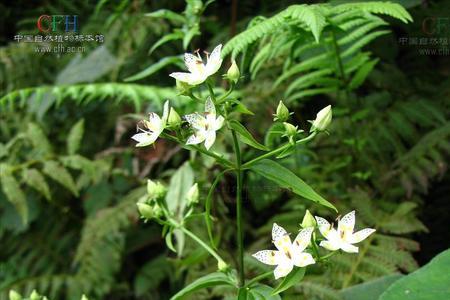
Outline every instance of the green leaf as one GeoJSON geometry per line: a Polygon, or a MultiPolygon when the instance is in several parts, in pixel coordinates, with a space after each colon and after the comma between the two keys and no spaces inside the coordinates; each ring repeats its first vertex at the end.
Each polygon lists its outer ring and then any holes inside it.
{"type": "Polygon", "coordinates": [[[227,285],[234,286],[233,282],[223,273],[215,272],[217,273],[212,273],[202,277],[189,284],[181,290],[176,294],[169,299],[174,300],[181,299],[185,296],[198,290],[214,286],[227,285]]]}
{"type": "Polygon", "coordinates": [[[185,17],[181,15],[167,9],[159,9],[159,10],[149,13],[145,14],[145,16],[149,17],[158,18],[162,18],[167,19],[174,22],[181,24],[185,23],[186,21],[185,17]]]}
{"type": "Polygon", "coordinates": [[[170,57],[165,57],[160,60],[156,63],[151,65],[142,71],[132,76],[125,78],[124,81],[135,81],[149,76],[155,73],[161,69],[169,65],[174,64],[178,65],[182,64],[182,60],[177,56],[168,56],[170,57]]]}
{"type": "Polygon", "coordinates": [[[44,165],[43,172],[48,176],[65,187],[69,190],[76,196],[78,197],[79,194],[77,188],[73,179],[69,172],[62,166],[57,162],[55,161],[48,161],[44,163],[44,165]]]}
{"type": "Polygon", "coordinates": [[[43,176],[38,170],[34,169],[25,169],[22,174],[22,177],[25,183],[39,192],[48,200],[51,200],[51,196],[49,187],[43,176]]]}
{"type": "Polygon", "coordinates": [[[263,159],[249,168],[259,174],[275,182],[281,187],[286,188],[298,195],[322,205],[333,209],[337,211],[335,207],[316,192],[308,185],[301,179],[288,169],[273,160],[263,159]]]}
{"type": "Polygon", "coordinates": [[[172,237],[172,231],[170,231],[166,234],[165,239],[165,241],[168,248],[172,251],[176,253],[177,253],[177,251],[174,246],[173,244],[172,237]]]}
{"type": "Polygon", "coordinates": [[[257,149],[265,151],[269,151],[270,149],[256,141],[251,134],[242,124],[235,120],[231,120],[229,123],[231,128],[236,131],[239,135],[241,141],[244,143],[257,149]]]}
{"type": "Polygon", "coordinates": [[[43,154],[46,154],[51,152],[52,151],[51,146],[47,138],[47,137],[43,131],[37,124],[33,123],[29,123],[28,125],[27,132],[27,136],[31,142],[34,148],[40,151],[42,155],[43,154]]]}
{"type": "Polygon", "coordinates": [[[28,207],[25,195],[21,189],[19,184],[13,175],[11,174],[6,165],[0,165],[0,176],[2,188],[4,193],[11,204],[13,204],[17,212],[18,212],[22,219],[23,224],[26,224],[28,220],[28,207]]]}
{"type": "Polygon", "coordinates": [[[238,100],[236,99],[229,99],[231,100],[226,100],[231,102],[237,105],[232,109],[235,111],[244,114],[250,115],[254,115],[254,113],[248,109],[245,105],[238,100]]]}
{"type": "Polygon", "coordinates": [[[272,293],[272,295],[276,295],[288,289],[302,280],[305,274],[306,268],[301,268],[295,267],[283,280],[278,286],[272,293]]]}
{"type": "Polygon", "coordinates": [[[318,6],[303,6],[298,9],[292,13],[291,17],[294,19],[299,19],[305,23],[310,29],[316,41],[319,42],[321,33],[326,24],[326,20],[324,15],[318,6]]]}
{"type": "Polygon", "coordinates": [[[277,294],[273,295],[274,289],[266,285],[261,284],[257,284],[257,285],[251,287],[249,290],[247,299],[250,300],[281,300],[281,297],[277,294]]]}
{"type": "Polygon", "coordinates": [[[237,300],[247,300],[248,294],[248,289],[246,287],[242,287],[238,289],[238,295],[237,300]]]}
{"type": "Polygon", "coordinates": [[[194,183],[194,175],[193,171],[188,162],[186,162],[175,172],[170,181],[168,191],[165,198],[169,211],[179,218],[182,216],[187,201],[186,197],[189,190],[194,183]]]}
{"type": "Polygon", "coordinates": [[[400,274],[391,274],[361,284],[355,285],[345,289],[341,290],[340,293],[344,300],[351,300],[355,299],[362,300],[375,300],[379,299],[380,295],[392,284],[404,276],[400,274]]]}
{"type": "MultiPolygon", "coordinates": [[[[153,44],[148,53],[148,55],[151,55],[153,52],[154,51],[161,46],[166,43],[173,40],[182,39],[183,37],[183,36],[182,32],[178,31],[176,31],[176,32],[162,36],[158,41],[153,44]]],[[[125,79],[125,81],[129,80],[133,80],[131,79],[125,79]]]]}
{"type": "Polygon", "coordinates": [[[450,248],[435,257],[427,264],[416,271],[400,279],[394,283],[381,295],[380,300],[401,300],[405,299],[423,300],[448,299],[450,294],[450,278],[448,274],[448,268],[450,265],[450,248]]]}
{"type": "Polygon", "coordinates": [[[378,62],[380,60],[378,59],[374,59],[364,64],[356,73],[349,84],[349,88],[352,90],[357,88],[362,84],[378,62]]]}
{"type": "Polygon", "coordinates": [[[76,153],[79,149],[80,145],[84,132],[84,119],[81,119],[72,127],[69,133],[67,140],[67,150],[68,154],[72,155],[76,153]]]}

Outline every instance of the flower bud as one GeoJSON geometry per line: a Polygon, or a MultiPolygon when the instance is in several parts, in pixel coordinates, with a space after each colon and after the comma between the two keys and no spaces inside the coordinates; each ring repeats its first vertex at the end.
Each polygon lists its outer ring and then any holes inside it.
{"type": "Polygon", "coordinates": [[[199,196],[199,192],[198,185],[196,182],[189,190],[187,194],[187,198],[188,206],[194,205],[194,204],[198,203],[199,196]]]}
{"type": "Polygon", "coordinates": [[[280,101],[277,107],[275,116],[274,121],[279,121],[284,122],[288,120],[290,114],[288,109],[281,100],[280,101]]]}
{"type": "Polygon", "coordinates": [[[136,203],[139,212],[142,217],[146,219],[150,219],[154,217],[154,213],[153,209],[149,204],[141,202],[137,202],[139,203],[136,203]]]}
{"type": "Polygon", "coordinates": [[[161,207],[157,204],[153,207],[154,216],[157,218],[163,217],[164,213],[161,207]]]}
{"type": "Polygon", "coordinates": [[[316,221],[312,214],[308,211],[310,210],[306,210],[305,214],[302,221],[301,226],[303,228],[311,227],[315,227],[316,225],[316,221]]]}
{"type": "Polygon", "coordinates": [[[223,260],[219,260],[218,263],[218,270],[222,272],[223,272],[227,271],[229,267],[223,260]]]}
{"type": "Polygon", "coordinates": [[[231,81],[235,83],[239,80],[240,76],[240,72],[238,67],[234,59],[233,58],[230,68],[228,69],[226,77],[231,81]]]}
{"type": "Polygon", "coordinates": [[[173,107],[170,107],[170,109],[167,124],[173,128],[177,128],[180,127],[181,123],[181,118],[178,113],[177,113],[173,107]]]}
{"type": "Polygon", "coordinates": [[[150,200],[154,200],[163,197],[166,191],[166,188],[159,182],[155,182],[151,180],[148,180],[147,183],[147,192],[150,199],[150,200]]]}
{"type": "Polygon", "coordinates": [[[83,293],[81,300],[89,300],[83,293]]]}
{"type": "Polygon", "coordinates": [[[328,105],[328,106],[324,108],[320,111],[317,114],[316,118],[312,123],[311,131],[318,131],[318,132],[326,130],[330,123],[331,123],[332,117],[332,112],[331,105],[328,105]]]}
{"type": "Polygon", "coordinates": [[[9,300],[22,300],[22,296],[17,292],[13,290],[10,290],[9,295],[9,300]]]}
{"type": "Polygon", "coordinates": [[[30,300],[40,300],[41,298],[42,297],[38,294],[36,290],[33,290],[30,296],[30,300]]]}
{"type": "Polygon", "coordinates": [[[298,131],[298,127],[286,122],[283,123],[283,124],[285,128],[286,136],[287,136],[291,137],[296,135],[298,131]]]}

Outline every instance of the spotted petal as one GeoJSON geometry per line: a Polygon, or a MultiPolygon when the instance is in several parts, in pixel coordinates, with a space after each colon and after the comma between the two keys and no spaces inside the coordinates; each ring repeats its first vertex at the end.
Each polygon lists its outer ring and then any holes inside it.
{"type": "Polygon", "coordinates": [[[216,132],[214,130],[210,130],[206,132],[205,137],[206,135],[205,142],[205,147],[208,151],[214,143],[216,138],[216,132]]]}
{"type": "Polygon", "coordinates": [[[307,253],[298,253],[300,254],[295,254],[293,258],[293,264],[298,267],[304,267],[308,265],[314,264],[315,262],[311,254],[307,253]]]}
{"type": "Polygon", "coordinates": [[[192,113],[194,114],[185,115],[184,118],[190,125],[193,128],[197,130],[205,130],[206,120],[204,117],[197,113],[192,113]]]}
{"type": "Polygon", "coordinates": [[[205,134],[201,131],[199,131],[189,137],[186,142],[186,145],[199,144],[203,142],[206,138],[205,134]]]}
{"type": "Polygon", "coordinates": [[[327,238],[328,234],[331,229],[331,224],[325,219],[321,217],[315,216],[317,222],[320,233],[326,238],[327,238]]]}
{"type": "Polygon", "coordinates": [[[207,78],[204,73],[193,73],[179,72],[175,72],[168,75],[182,82],[184,82],[190,85],[197,85],[203,83],[206,79],[207,78]]]}
{"type": "Polygon", "coordinates": [[[138,144],[136,144],[136,147],[142,147],[147,146],[155,142],[158,137],[158,134],[147,132],[143,132],[145,133],[138,133],[132,136],[132,139],[138,142],[138,144]]]}
{"type": "Polygon", "coordinates": [[[312,233],[314,228],[313,227],[309,227],[301,230],[295,239],[292,245],[293,252],[295,257],[297,253],[303,252],[304,249],[310,244],[311,238],[312,233]]]}
{"type": "Polygon", "coordinates": [[[279,250],[284,252],[285,253],[289,251],[290,251],[291,245],[291,241],[289,236],[286,230],[280,226],[279,226],[275,223],[273,224],[272,233],[272,239],[274,244],[277,248],[279,250]]]}
{"type": "Polygon", "coordinates": [[[221,66],[222,62],[221,53],[222,44],[218,44],[220,45],[216,46],[210,55],[207,61],[207,63],[205,67],[207,75],[208,76],[209,76],[217,72],[221,66]]]}
{"type": "Polygon", "coordinates": [[[358,247],[354,246],[349,243],[341,243],[340,247],[344,252],[351,253],[358,253],[359,250],[358,247]]]}
{"type": "Polygon", "coordinates": [[[338,232],[343,233],[345,233],[346,236],[350,236],[353,231],[355,223],[355,211],[351,211],[351,212],[347,214],[339,220],[338,225],[338,232]]]}
{"type": "Polygon", "coordinates": [[[370,235],[376,231],[375,229],[367,228],[356,232],[350,236],[349,241],[351,244],[358,243],[365,239],[370,235]]]}
{"type": "Polygon", "coordinates": [[[209,114],[215,117],[216,115],[216,111],[215,106],[212,100],[211,101],[211,97],[208,96],[205,102],[205,113],[209,114]]]}
{"type": "Polygon", "coordinates": [[[184,61],[187,68],[191,73],[196,74],[204,73],[205,69],[205,66],[203,65],[203,61],[198,57],[190,53],[185,53],[184,57],[184,61]]]}
{"type": "Polygon", "coordinates": [[[293,267],[294,266],[292,261],[287,257],[283,255],[282,258],[281,263],[275,268],[274,273],[275,279],[278,279],[286,276],[292,271],[293,267]]]}
{"type": "Polygon", "coordinates": [[[261,262],[268,265],[276,265],[281,264],[283,259],[283,255],[281,252],[273,250],[263,250],[251,255],[261,262]]]}
{"type": "Polygon", "coordinates": [[[339,241],[334,241],[324,240],[326,241],[321,241],[319,245],[322,247],[331,251],[335,251],[339,249],[340,249],[340,245],[339,241]]]}

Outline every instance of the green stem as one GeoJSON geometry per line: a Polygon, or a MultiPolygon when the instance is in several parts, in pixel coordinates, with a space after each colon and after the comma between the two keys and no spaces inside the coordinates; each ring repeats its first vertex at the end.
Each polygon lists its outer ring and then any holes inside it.
{"type": "Polygon", "coordinates": [[[249,281],[246,285],[248,287],[249,287],[254,283],[259,282],[261,280],[271,276],[273,273],[273,271],[269,271],[267,272],[257,276],[249,281]]]}
{"type": "Polygon", "coordinates": [[[220,104],[225,101],[228,96],[233,92],[235,86],[236,85],[232,82],[229,90],[223,95],[219,98],[218,97],[217,102],[216,104],[220,104]]]}
{"type": "Polygon", "coordinates": [[[236,132],[232,130],[233,141],[236,158],[236,166],[237,164],[236,173],[236,181],[237,185],[236,198],[236,208],[237,238],[238,250],[239,272],[239,287],[243,287],[245,283],[244,260],[244,240],[243,231],[242,200],[242,193],[243,175],[241,167],[241,154],[236,132]]]}
{"type": "MultiPolygon", "coordinates": [[[[254,159],[247,162],[242,165],[242,169],[246,169],[250,167],[260,160],[271,157],[280,153],[292,146],[292,144],[291,143],[287,143],[282,146],[278,148],[264,154],[254,159]]],[[[317,133],[315,132],[314,132],[308,136],[307,137],[297,141],[296,142],[295,144],[298,145],[305,143],[309,141],[315,137],[317,133]]]]}
{"type": "Polygon", "coordinates": [[[209,253],[215,258],[216,258],[218,262],[225,262],[219,255],[219,254],[210,247],[201,239],[193,233],[187,229],[183,226],[182,226],[178,228],[195,241],[201,246],[209,253]]]}
{"type": "Polygon", "coordinates": [[[322,257],[321,256],[319,260],[322,261],[329,258],[337,253],[338,253],[338,251],[334,251],[330,253],[322,257]]]}
{"type": "Polygon", "coordinates": [[[331,29],[331,35],[336,58],[341,79],[344,85],[346,85],[346,78],[344,70],[343,65],[341,58],[339,46],[338,47],[336,36],[333,29],[332,31],[331,29]]]}
{"type": "Polygon", "coordinates": [[[206,84],[208,88],[210,95],[211,98],[214,103],[216,103],[216,99],[215,94],[213,90],[212,85],[207,81],[206,80],[206,84]]]}
{"type": "Polygon", "coordinates": [[[189,90],[187,95],[192,99],[195,101],[196,101],[200,103],[204,103],[204,101],[203,101],[199,98],[194,95],[193,92],[189,90]]]}

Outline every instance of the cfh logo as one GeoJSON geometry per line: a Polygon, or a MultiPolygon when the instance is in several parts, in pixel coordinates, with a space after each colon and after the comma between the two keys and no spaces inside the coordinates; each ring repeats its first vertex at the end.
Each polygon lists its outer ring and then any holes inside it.
{"type": "Polygon", "coordinates": [[[45,15],[41,15],[37,21],[37,26],[40,32],[47,33],[51,31],[52,32],[60,31],[64,30],[66,32],[71,32],[69,31],[78,32],[78,15],[51,15],[53,16],[45,15]]]}
{"type": "Polygon", "coordinates": [[[445,17],[428,17],[423,20],[422,25],[422,31],[427,34],[430,35],[446,33],[448,33],[450,29],[450,23],[449,18],[445,17]]]}

